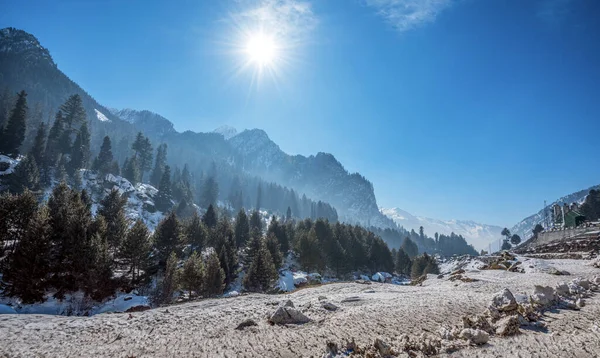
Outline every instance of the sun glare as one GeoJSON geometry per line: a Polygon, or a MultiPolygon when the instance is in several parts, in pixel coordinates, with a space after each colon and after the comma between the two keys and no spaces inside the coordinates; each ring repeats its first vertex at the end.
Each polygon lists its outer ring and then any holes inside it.
{"type": "Polygon", "coordinates": [[[259,66],[264,67],[272,64],[277,56],[277,47],[274,38],[263,33],[257,33],[251,35],[248,40],[245,50],[250,61],[259,66]]]}

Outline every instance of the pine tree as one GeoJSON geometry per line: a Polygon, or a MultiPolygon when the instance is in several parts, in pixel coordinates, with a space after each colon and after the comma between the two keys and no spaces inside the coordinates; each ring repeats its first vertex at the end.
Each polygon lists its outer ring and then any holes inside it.
{"type": "Polygon", "coordinates": [[[325,259],[319,244],[317,234],[314,227],[307,233],[302,235],[301,236],[298,243],[298,247],[297,251],[299,256],[298,260],[302,267],[307,271],[311,271],[315,270],[320,271],[325,267],[325,259]]]}
{"type": "Polygon", "coordinates": [[[254,230],[255,229],[262,232],[263,228],[263,225],[261,216],[259,212],[255,210],[256,211],[253,211],[250,217],[250,230],[254,230]]]}
{"type": "Polygon", "coordinates": [[[152,168],[153,150],[152,145],[149,138],[145,137],[142,145],[139,164],[140,164],[140,170],[142,179],[144,178],[144,174],[152,168]]]}
{"type": "Polygon", "coordinates": [[[235,225],[234,234],[236,245],[239,248],[245,246],[250,237],[250,229],[247,215],[242,208],[238,213],[235,221],[235,225]]]}
{"type": "MultiPolygon", "coordinates": [[[[114,170],[114,166],[115,164],[113,156],[112,149],[111,141],[109,136],[105,136],[102,143],[98,157],[94,161],[92,168],[93,170],[97,171],[100,176],[103,177],[110,173],[114,170]]],[[[117,172],[113,174],[118,174],[117,172]]]]}
{"type": "Polygon", "coordinates": [[[154,187],[158,187],[164,171],[166,164],[167,148],[167,144],[163,144],[158,145],[156,157],[155,165],[150,177],[150,182],[154,187]]]}
{"type": "Polygon", "coordinates": [[[152,243],[149,231],[147,227],[143,221],[138,219],[128,231],[122,244],[119,256],[123,258],[125,263],[130,269],[132,276],[131,284],[135,286],[140,282],[140,271],[145,271],[149,263],[149,258],[152,247],[152,243]]]}
{"type": "Polygon", "coordinates": [[[200,207],[207,207],[211,205],[216,205],[218,197],[219,191],[218,184],[213,176],[209,176],[204,182],[203,188],[200,197],[200,207]]]}
{"type": "Polygon", "coordinates": [[[253,229],[250,234],[250,239],[247,243],[246,247],[245,252],[246,257],[245,262],[248,266],[253,261],[257,253],[260,248],[262,241],[262,233],[256,229],[253,229]]]}
{"type": "Polygon", "coordinates": [[[64,121],[62,111],[59,110],[56,115],[55,120],[50,130],[48,135],[48,139],[46,145],[46,165],[50,167],[56,166],[61,154],[61,147],[60,140],[62,136],[64,129],[64,121]]]}
{"type": "Polygon", "coordinates": [[[32,155],[28,154],[15,168],[14,173],[10,177],[10,188],[12,192],[21,193],[26,189],[35,190],[39,189],[40,179],[40,174],[36,163],[32,155]]]}
{"type": "Polygon", "coordinates": [[[292,219],[292,213],[291,208],[289,205],[286,212],[286,222],[291,221],[292,219]]]}
{"type": "Polygon", "coordinates": [[[5,126],[2,134],[0,137],[0,150],[1,152],[16,158],[19,153],[19,149],[25,138],[26,127],[27,103],[26,99],[27,95],[25,91],[20,91],[18,95],[16,103],[5,126]]]}
{"type": "Polygon", "coordinates": [[[126,158],[123,166],[122,175],[134,185],[140,181],[140,174],[139,167],[136,157],[126,158]]]}
{"type": "Polygon", "coordinates": [[[188,221],[185,230],[187,241],[187,243],[191,245],[192,250],[202,252],[208,240],[208,231],[197,212],[194,210],[192,217],[188,221]]]}
{"type": "MultiPolygon", "coordinates": [[[[31,192],[26,190],[23,194],[16,195],[6,192],[0,194],[0,257],[4,255],[5,251],[9,256],[14,251],[16,243],[20,242],[26,235],[30,222],[34,217],[37,210],[37,202],[34,196],[31,192]]],[[[0,260],[0,269],[2,264],[0,260]]]]}
{"type": "Polygon", "coordinates": [[[275,235],[276,234],[271,233],[267,235],[265,244],[269,252],[272,259],[273,265],[277,271],[281,266],[283,261],[283,257],[281,253],[280,248],[279,242],[275,235]]]}
{"type": "Polygon", "coordinates": [[[411,271],[411,260],[407,253],[403,250],[405,249],[400,248],[397,252],[395,258],[395,268],[396,272],[400,275],[410,275],[411,271]]]}
{"type": "Polygon", "coordinates": [[[216,227],[218,220],[216,212],[213,206],[209,205],[207,210],[205,214],[203,215],[202,220],[205,226],[210,230],[216,227]]]}
{"type": "Polygon", "coordinates": [[[48,287],[48,279],[50,272],[50,230],[48,209],[44,206],[37,211],[27,226],[27,230],[23,238],[17,243],[15,251],[10,257],[8,267],[4,273],[3,280],[6,285],[5,292],[8,296],[13,296],[20,297],[23,303],[27,304],[29,303],[42,302],[44,297],[45,292],[48,287]]]}
{"type": "Polygon", "coordinates": [[[273,263],[273,260],[268,249],[264,243],[261,244],[252,262],[243,282],[245,289],[252,292],[265,292],[269,290],[278,276],[277,271],[273,263]]]}
{"type": "Polygon", "coordinates": [[[204,267],[201,256],[196,253],[198,252],[194,251],[186,261],[183,266],[181,277],[181,285],[183,289],[189,291],[189,297],[192,298],[192,296],[200,294],[203,292],[204,267]]]}
{"type": "Polygon", "coordinates": [[[32,156],[39,168],[45,167],[46,162],[45,158],[46,136],[46,127],[44,122],[41,122],[39,126],[35,137],[34,142],[29,154],[32,156]]]}
{"type": "Polygon", "coordinates": [[[108,249],[108,245],[105,239],[103,231],[98,231],[90,233],[87,244],[86,250],[85,273],[87,277],[84,284],[84,291],[95,300],[101,300],[113,294],[114,290],[112,279],[113,274],[112,267],[112,259],[108,249]]]}
{"type": "Polygon", "coordinates": [[[98,215],[101,215],[105,219],[107,224],[106,235],[107,242],[109,246],[110,251],[114,253],[120,248],[121,242],[125,237],[129,223],[125,215],[125,206],[127,202],[127,198],[124,194],[123,196],[118,190],[114,189],[100,201],[100,205],[98,209],[98,215]]]}
{"type": "Polygon", "coordinates": [[[158,190],[158,193],[155,202],[156,207],[159,211],[166,212],[172,208],[172,200],[170,174],[170,168],[167,164],[163,173],[158,190]]]}
{"type": "Polygon", "coordinates": [[[81,97],[77,94],[73,94],[75,95],[70,96],[67,100],[60,108],[64,116],[64,121],[66,125],[69,135],[72,131],[74,126],[80,125],[84,123],[86,119],[86,114],[81,97]]]}
{"type": "Polygon", "coordinates": [[[81,168],[85,168],[88,166],[90,155],[90,141],[91,137],[88,128],[87,123],[88,122],[84,120],[76,137],[71,150],[71,160],[69,164],[70,169],[72,173],[76,171],[81,168]]]}
{"type": "Polygon", "coordinates": [[[159,303],[170,303],[172,299],[174,292],[178,289],[179,285],[179,271],[177,267],[177,256],[173,251],[168,257],[166,264],[165,271],[160,287],[159,303]]]}
{"type": "Polygon", "coordinates": [[[219,254],[219,259],[225,274],[225,284],[228,285],[233,281],[238,263],[238,258],[237,251],[234,239],[234,234],[230,224],[229,219],[224,215],[219,221],[216,227],[212,230],[211,235],[213,237],[211,241],[215,249],[219,254]]]}
{"type": "Polygon", "coordinates": [[[205,270],[204,274],[203,283],[204,290],[203,295],[206,297],[214,297],[222,294],[225,287],[224,283],[225,277],[225,273],[221,267],[221,265],[217,253],[213,251],[210,254],[205,265],[205,270]]]}
{"type": "Polygon", "coordinates": [[[262,187],[260,183],[258,185],[257,192],[257,196],[255,210],[258,211],[261,209],[262,201],[262,187]]]}
{"type": "Polygon", "coordinates": [[[181,250],[181,245],[184,239],[182,227],[175,214],[176,213],[171,212],[159,223],[154,233],[155,248],[157,252],[156,256],[158,260],[158,265],[159,269],[163,270],[165,269],[168,256],[172,253],[179,255],[181,250]]]}
{"type": "Polygon", "coordinates": [[[417,256],[418,254],[418,248],[417,246],[410,238],[406,237],[403,242],[401,246],[401,247],[408,255],[408,256],[412,258],[417,256]]]}

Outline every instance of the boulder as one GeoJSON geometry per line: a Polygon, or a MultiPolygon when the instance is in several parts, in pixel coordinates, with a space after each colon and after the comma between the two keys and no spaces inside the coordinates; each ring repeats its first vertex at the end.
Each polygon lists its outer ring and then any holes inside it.
{"type": "Polygon", "coordinates": [[[302,324],[310,322],[310,319],[301,312],[294,308],[293,307],[281,306],[273,313],[269,319],[270,324],[302,324]]]}
{"type": "Polygon", "coordinates": [[[463,316],[462,321],[463,319],[463,328],[475,329],[482,330],[488,333],[495,332],[492,326],[488,320],[484,315],[474,315],[472,316],[463,316]]]}
{"type": "Polygon", "coordinates": [[[576,281],[572,281],[567,284],[568,288],[569,286],[569,291],[570,295],[578,295],[584,293],[585,291],[576,281]]]}
{"type": "Polygon", "coordinates": [[[555,289],[549,286],[545,286],[535,285],[534,287],[534,291],[531,297],[532,302],[538,306],[545,307],[550,306],[555,303],[557,298],[555,289]]]}
{"type": "Polygon", "coordinates": [[[590,290],[590,281],[585,279],[582,279],[577,281],[578,285],[585,289],[586,290],[590,290]]]}
{"type": "Polygon", "coordinates": [[[339,307],[330,302],[326,301],[324,302],[322,302],[321,306],[325,309],[329,311],[336,311],[338,308],[339,307]]]}
{"type": "Polygon", "coordinates": [[[570,294],[570,290],[568,286],[565,282],[561,282],[555,287],[555,291],[558,296],[563,296],[563,297],[571,295],[570,294]]]}
{"type": "Polygon", "coordinates": [[[483,345],[489,341],[489,334],[482,330],[478,329],[464,328],[460,333],[459,338],[469,341],[469,343],[477,345],[483,345]]]}
{"type": "Polygon", "coordinates": [[[501,312],[508,312],[513,311],[517,309],[517,304],[516,300],[511,291],[506,288],[503,291],[499,292],[493,297],[492,302],[492,306],[496,309],[501,312]]]}
{"type": "Polygon", "coordinates": [[[242,330],[247,327],[253,326],[257,326],[258,325],[255,321],[251,319],[247,319],[238,325],[235,329],[238,330],[242,330]]]}
{"type": "Polygon", "coordinates": [[[392,350],[390,345],[378,338],[374,341],[374,346],[382,357],[387,357],[392,356],[392,350]]]}
{"type": "Polygon", "coordinates": [[[289,307],[293,308],[295,307],[292,301],[291,300],[287,300],[281,305],[284,307],[289,307]]]}
{"type": "Polygon", "coordinates": [[[517,315],[512,315],[500,319],[495,325],[496,329],[496,334],[500,336],[510,336],[519,333],[520,322],[517,315]]]}

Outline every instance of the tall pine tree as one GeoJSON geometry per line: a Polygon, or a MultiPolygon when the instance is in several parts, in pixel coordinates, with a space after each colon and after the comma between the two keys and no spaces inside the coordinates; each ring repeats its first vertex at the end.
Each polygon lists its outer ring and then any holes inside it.
{"type": "Polygon", "coordinates": [[[158,145],[156,156],[155,165],[151,174],[150,178],[150,182],[154,187],[158,187],[160,185],[160,181],[162,177],[166,164],[167,148],[167,144],[162,144],[158,145]]]}
{"type": "Polygon", "coordinates": [[[172,208],[172,196],[171,189],[170,170],[170,166],[166,166],[162,176],[158,190],[158,193],[155,202],[156,208],[162,212],[166,212],[172,208]]]}
{"type": "Polygon", "coordinates": [[[16,158],[19,153],[19,149],[25,138],[26,127],[27,103],[26,99],[27,95],[25,91],[18,92],[17,100],[8,120],[0,137],[0,150],[1,152],[16,158]]]}

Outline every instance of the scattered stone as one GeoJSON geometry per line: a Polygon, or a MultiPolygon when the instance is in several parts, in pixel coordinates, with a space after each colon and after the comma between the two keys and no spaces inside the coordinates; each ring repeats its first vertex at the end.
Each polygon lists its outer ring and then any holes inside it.
{"type": "Polygon", "coordinates": [[[463,319],[463,328],[475,329],[482,330],[488,333],[493,333],[494,329],[486,317],[482,315],[475,315],[471,316],[463,316],[462,321],[463,319]]]}
{"type": "Polygon", "coordinates": [[[564,282],[560,282],[555,288],[555,291],[558,296],[569,296],[570,294],[570,290],[568,285],[564,282]]]}
{"type": "Polygon", "coordinates": [[[585,302],[582,298],[578,298],[575,303],[575,305],[579,308],[581,308],[585,306],[585,302]]]}
{"type": "Polygon", "coordinates": [[[415,280],[411,281],[411,285],[415,286],[418,285],[422,285],[423,282],[427,279],[427,275],[423,275],[421,276],[415,280]]]}
{"type": "Polygon", "coordinates": [[[128,308],[125,312],[125,313],[142,312],[148,310],[149,310],[152,308],[148,305],[138,305],[128,308]]]}
{"type": "Polygon", "coordinates": [[[455,275],[464,274],[466,271],[464,269],[461,269],[457,270],[451,273],[451,275],[455,275]]]}
{"type": "Polygon", "coordinates": [[[288,300],[284,302],[282,306],[285,307],[289,307],[293,308],[295,307],[292,301],[290,300],[288,300]]]}
{"type": "Polygon", "coordinates": [[[531,296],[531,301],[535,304],[543,308],[550,306],[556,302],[556,292],[554,288],[546,286],[535,285],[533,294],[531,296]]]}
{"type": "Polygon", "coordinates": [[[511,291],[506,288],[502,290],[504,291],[499,292],[493,297],[492,302],[492,306],[496,309],[501,312],[508,312],[513,311],[517,309],[517,303],[511,291]]]}
{"type": "Polygon", "coordinates": [[[343,303],[352,302],[356,302],[361,300],[360,297],[356,296],[350,296],[352,297],[347,297],[342,300],[341,302],[343,303]]]}
{"type": "Polygon", "coordinates": [[[269,319],[270,324],[302,324],[310,322],[310,319],[301,312],[296,309],[292,307],[286,306],[281,306],[273,313],[269,319]]]}
{"type": "Polygon", "coordinates": [[[322,305],[323,308],[329,311],[336,311],[338,308],[339,307],[330,302],[326,301],[327,302],[323,302],[322,305]]]}
{"type": "Polygon", "coordinates": [[[332,342],[327,342],[326,353],[327,353],[326,357],[335,357],[338,355],[339,351],[339,349],[336,343],[332,342]]]}
{"type": "Polygon", "coordinates": [[[251,319],[247,319],[238,325],[235,329],[238,330],[242,330],[247,327],[254,326],[258,326],[258,325],[255,321],[251,319]]]}
{"type": "Polygon", "coordinates": [[[382,357],[387,357],[392,356],[392,350],[390,345],[381,340],[382,339],[377,338],[374,343],[374,346],[382,357]]]}
{"type": "Polygon", "coordinates": [[[359,280],[356,280],[355,283],[360,284],[371,285],[371,282],[366,280],[362,280],[363,279],[359,280]]]}
{"type": "Polygon", "coordinates": [[[437,279],[443,279],[444,277],[444,275],[443,274],[439,274],[437,277],[437,279]]]}
{"type": "Polygon", "coordinates": [[[328,298],[325,296],[320,295],[319,297],[318,295],[318,300],[320,301],[325,300],[328,298]]]}
{"type": "Polygon", "coordinates": [[[509,336],[517,334],[521,331],[519,330],[520,324],[519,320],[516,315],[512,315],[500,319],[496,324],[496,334],[500,336],[509,336]]]}
{"type": "Polygon", "coordinates": [[[578,285],[585,289],[586,290],[590,290],[590,281],[588,280],[582,279],[577,281],[578,285]]]}
{"type": "Polygon", "coordinates": [[[482,330],[478,329],[464,328],[460,333],[459,337],[465,340],[469,341],[469,343],[477,345],[483,345],[489,341],[489,334],[482,330]]]}

